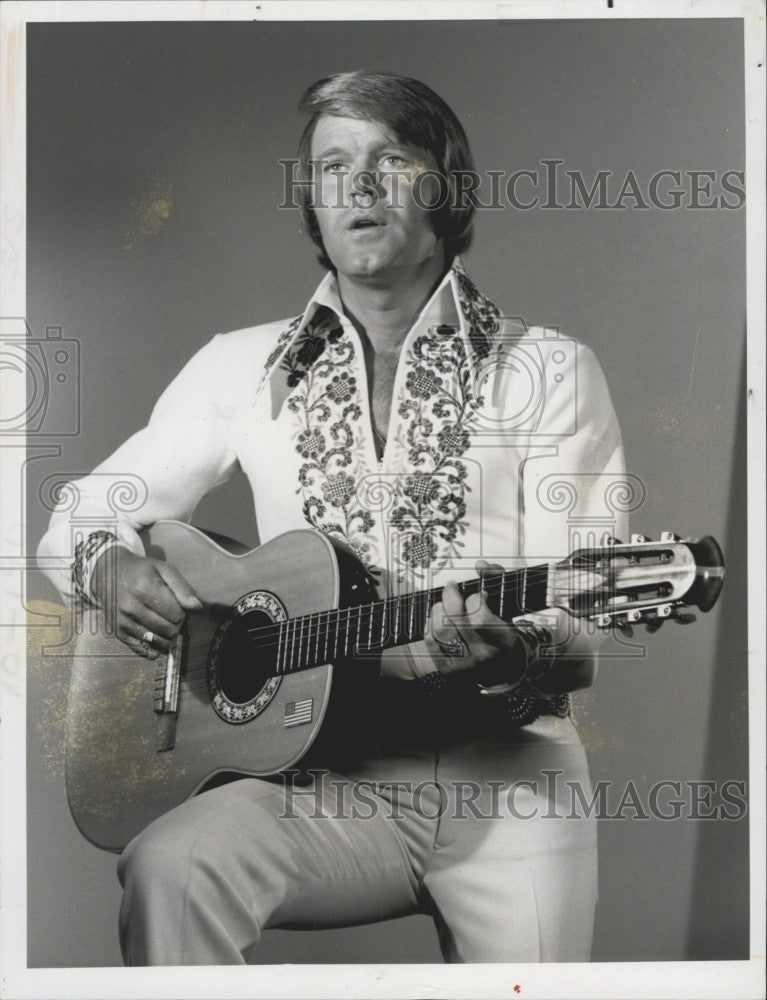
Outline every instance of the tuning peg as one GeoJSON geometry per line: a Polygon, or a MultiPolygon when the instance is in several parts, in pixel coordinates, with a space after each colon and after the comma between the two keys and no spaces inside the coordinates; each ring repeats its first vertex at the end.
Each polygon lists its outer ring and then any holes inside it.
{"type": "Polygon", "coordinates": [[[644,620],[646,628],[649,633],[654,633],[662,627],[666,620],[664,617],[651,617],[647,616],[644,620]]]}
{"type": "Polygon", "coordinates": [[[634,631],[632,626],[626,618],[621,619],[620,617],[615,620],[615,628],[628,638],[633,637],[634,631]]]}
{"type": "Polygon", "coordinates": [[[697,617],[695,614],[682,612],[677,609],[675,609],[672,615],[673,620],[681,624],[688,624],[696,621],[697,617]]]}
{"type": "Polygon", "coordinates": [[[602,537],[601,541],[603,546],[609,547],[623,544],[621,541],[608,533],[605,533],[602,537]]]}
{"type": "Polygon", "coordinates": [[[660,536],[660,541],[669,543],[673,542],[677,542],[681,541],[681,537],[673,532],[669,531],[663,531],[660,536]]]}
{"type": "Polygon", "coordinates": [[[642,534],[631,534],[631,545],[645,543],[652,541],[648,537],[642,534]]]}

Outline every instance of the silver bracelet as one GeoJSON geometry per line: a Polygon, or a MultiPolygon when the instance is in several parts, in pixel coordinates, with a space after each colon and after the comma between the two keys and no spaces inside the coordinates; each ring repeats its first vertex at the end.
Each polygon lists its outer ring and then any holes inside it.
{"type": "Polygon", "coordinates": [[[71,575],[76,599],[90,607],[98,606],[97,602],[90,593],[90,568],[98,555],[119,541],[113,532],[104,530],[98,530],[91,533],[76,545],[71,570],[71,575]]]}
{"type": "Polygon", "coordinates": [[[489,697],[510,696],[523,690],[527,693],[535,693],[536,686],[551,671],[553,664],[553,657],[545,655],[553,645],[553,637],[548,629],[524,621],[513,626],[519,637],[525,653],[525,665],[521,675],[516,681],[492,685],[478,684],[481,694],[489,697]]]}

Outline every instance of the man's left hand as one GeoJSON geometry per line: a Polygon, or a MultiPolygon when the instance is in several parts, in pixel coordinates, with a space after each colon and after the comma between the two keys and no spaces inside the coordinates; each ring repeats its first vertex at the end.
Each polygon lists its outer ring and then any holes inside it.
{"type": "MultiPolygon", "coordinates": [[[[424,640],[429,653],[441,674],[477,668],[506,667],[508,672],[507,683],[513,683],[520,677],[525,661],[518,648],[520,640],[514,628],[493,613],[487,603],[485,591],[470,595],[465,602],[456,583],[448,582],[443,589],[442,600],[432,607],[424,640]]],[[[475,566],[480,575],[503,572],[502,568],[480,560],[475,566]]]]}

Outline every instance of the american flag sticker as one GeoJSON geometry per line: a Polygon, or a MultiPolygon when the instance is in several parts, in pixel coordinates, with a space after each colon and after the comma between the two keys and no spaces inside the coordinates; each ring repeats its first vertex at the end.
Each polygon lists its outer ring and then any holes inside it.
{"type": "Polygon", "coordinates": [[[284,727],[291,727],[306,724],[312,722],[312,711],[313,699],[309,698],[304,700],[285,703],[284,710],[284,727]]]}

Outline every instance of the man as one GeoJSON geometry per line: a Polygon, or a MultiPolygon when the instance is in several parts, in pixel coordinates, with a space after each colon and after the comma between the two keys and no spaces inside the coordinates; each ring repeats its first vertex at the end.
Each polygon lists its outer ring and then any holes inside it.
{"type": "MultiPolygon", "coordinates": [[[[118,866],[124,889],[120,941],[128,964],[218,964],[252,960],[264,928],[342,926],[420,912],[433,914],[446,961],[587,961],[596,899],[595,824],[561,798],[565,780],[590,788],[584,754],[571,720],[567,693],[592,682],[595,662],[589,636],[573,636],[558,612],[504,623],[485,590],[464,601],[455,581],[493,569],[487,560],[516,567],[565,555],[571,539],[557,488],[577,477],[579,514],[603,516],[604,485],[623,473],[621,438],[601,371],[588,349],[509,321],[476,289],[457,257],[470,245],[473,206],[461,183],[473,167],[464,131],[447,105],[424,84],[387,73],[355,72],[328,77],[308,89],[301,106],[309,119],[299,148],[301,209],[328,273],[304,311],[295,319],[218,336],[192,359],[159,400],[150,422],[77,487],[97,530],[73,553],[72,580],[57,579],[61,592],[116,608],[115,627],[126,645],[151,658],[165,652],[199,599],[174,566],[144,556],[138,530],[163,518],[191,519],[199,500],[241,466],[251,483],[261,541],[307,524],[347,543],[360,557],[382,595],[442,585],[423,641],[401,644],[381,657],[372,717],[317,777],[312,790],[249,777],[203,793],[154,822],[127,847],[118,866]],[[106,496],[109,477],[128,471],[148,484],[147,503],[113,531],[106,496]],[[371,809],[359,810],[363,787],[371,809]]],[[[54,515],[40,552],[59,553],[71,530],[64,510],[54,515]]]]}

